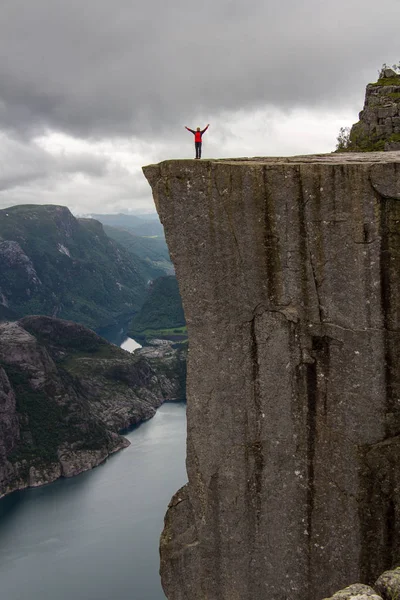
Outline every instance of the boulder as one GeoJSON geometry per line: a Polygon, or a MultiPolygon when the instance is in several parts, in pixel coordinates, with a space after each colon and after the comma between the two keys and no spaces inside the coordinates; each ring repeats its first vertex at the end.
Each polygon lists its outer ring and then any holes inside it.
{"type": "Polygon", "coordinates": [[[374,586],[377,591],[381,594],[383,600],[396,600],[400,599],[400,567],[394,568],[396,569],[386,571],[379,577],[374,586]]]}
{"type": "Polygon", "coordinates": [[[382,73],[384,78],[392,78],[398,76],[398,73],[391,68],[385,68],[382,73]]]}
{"type": "Polygon", "coordinates": [[[329,598],[323,600],[382,600],[381,596],[380,596],[369,586],[361,584],[354,584],[342,590],[337,592],[329,598]]]}

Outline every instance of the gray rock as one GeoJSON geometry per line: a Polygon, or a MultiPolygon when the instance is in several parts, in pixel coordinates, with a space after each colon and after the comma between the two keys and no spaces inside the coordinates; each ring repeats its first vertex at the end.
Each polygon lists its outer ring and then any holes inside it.
{"type": "Polygon", "coordinates": [[[398,73],[391,68],[385,68],[383,71],[383,77],[386,78],[392,78],[398,76],[398,73]]]}
{"type": "Polygon", "coordinates": [[[161,548],[161,570],[164,589],[169,600],[266,600],[318,600],[355,581],[372,582],[392,563],[392,554],[400,551],[400,529],[392,526],[390,515],[400,511],[398,471],[400,424],[400,343],[400,237],[397,230],[400,219],[400,155],[393,152],[300,157],[197,161],[171,161],[145,167],[176,270],[189,331],[187,486],[169,506],[161,548]]]}
{"type": "Polygon", "coordinates": [[[374,585],[375,589],[379,592],[384,600],[398,600],[400,597],[400,567],[395,568],[397,569],[390,570],[383,573],[378,579],[374,585]]]}
{"type": "Polygon", "coordinates": [[[393,132],[392,118],[390,117],[388,117],[384,119],[384,129],[385,135],[390,136],[393,132]]]}
{"type": "Polygon", "coordinates": [[[42,285],[31,260],[24,252],[18,242],[6,240],[0,242],[0,262],[2,262],[6,265],[14,269],[21,268],[25,275],[27,285],[32,285],[37,286],[42,285]]]}
{"type": "Polygon", "coordinates": [[[127,447],[131,444],[126,438],[113,434],[112,439],[114,443],[97,450],[82,450],[76,451],[69,445],[64,445],[58,452],[60,476],[67,477],[71,477],[96,466],[102,463],[111,454],[123,448],[127,447]]]}
{"type": "Polygon", "coordinates": [[[18,485],[12,487],[12,489],[21,489],[25,487],[38,487],[52,482],[61,477],[62,473],[61,465],[58,462],[45,465],[31,465],[29,468],[28,475],[26,479],[18,485]]]}
{"type": "MultiPolygon", "coordinates": [[[[400,142],[390,142],[392,143],[386,142],[385,147],[385,151],[400,151],[400,142]]],[[[400,125],[397,129],[396,133],[400,133],[400,125]]]]}
{"type": "Polygon", "coordinates": [[[390,118],[397,115],[398,111],[397,105],[390,105],[383,108],[378,109],[377,114],[378,119],[383,119],[390,118]]]}
{"type": "Polygon", "coordinates": [[[7,485],[10,471],[12,468],[7,459],[8,455],[14,450],[20,438],[20,431],[18,419],[16,412],[16,401],[14,392],[4,369],[0,367],[0,494],[2,488],[7,485]]]}
{"type": "Polygon", "coordinates": [[[385,165],[383,164],[374,164],[371,168],[370,174],[372,186],[379,195],[386,199],[393,199],[400,200],[400,161],[385,165]]]}
{"type": "Polygon", "coordinates": [[[366,91],[364,106],[363,110],[359,114],[359,122],[353,125],[351,129],[349,138],[350,142],[348,149],[350,151],[364,151],[383,150],[385,145],[400,141],[397,138],[399,132],[397,120],[400,113],[400,74],[395,73],[392,69],[386,69],[387,75],[381,73],[380,79],[374,84],[368,84],[366,91]],[[394,78],[394,85],[383,85],[381,79],[387,77],[394,78]]]}
{"type": "Polygon", "coordinates": [[[360,584],[354,584],[336,593],[331,597],[324,600],[382,600],[381,596],[378,595],[375,590],[370,587],[366,585],[360,584]]]}

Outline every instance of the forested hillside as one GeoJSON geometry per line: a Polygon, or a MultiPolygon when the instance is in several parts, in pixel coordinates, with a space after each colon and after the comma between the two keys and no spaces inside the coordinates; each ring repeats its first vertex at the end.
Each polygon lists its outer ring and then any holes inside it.
{"type": "Polygon", "coordinates": [[[25,205],[0,210],[0,319],[10,319],[32,314],[41,314],[74,320],[94,328],[107,325],[123,314],[131,314],[139,309],[145,297],[148,280],[152,278],[152,273],[148,271],[148,264],[107,237],[100,223],[92,219],[76,219],[66,207],[50,205],[25,205]]]}
{"type": "Polygon", "coordinates": [[[150,237],[137,235],[126,229],[104,225],[104,231],[109,237],[121,245],[132,254],[143,260],[147,266],[148,272],[151,274],[153,279],[165,275],[169,275],[174,273],[174,269],[170,258],[166,242],[164,236],[160,236],[150,237]]]}
{"type": "Polygon", "coordinates": [[[154,337],[159,337],[179,340],[186,337],[186,324],[177,281],[175,276],[167,276],[155,280],[151,286],[145,301],[141,309],[134,317],[131,323],[130,330],[130,334],[136,339],[141,340],[154,337]]]}
{"type": "Polygon", "coordinates": [[[75,323],[47,317],[27,317],[15,323],[0,323],[0,496],[13,490],[49,482],[61,476],[71,476],[98,465],[110,454],[130,443],[117,432],[153,416],[157,407],[165,400],[183,399],[185,395],[185,349],[175,351],[169,346],[151,354],[147,349],[131,354],[107,342],[92,331],[75,323]]]}

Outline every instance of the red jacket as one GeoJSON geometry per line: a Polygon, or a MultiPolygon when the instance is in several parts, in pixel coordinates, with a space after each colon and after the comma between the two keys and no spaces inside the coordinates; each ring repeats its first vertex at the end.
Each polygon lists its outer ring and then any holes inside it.
{"type": "Polygon", "coordinates": [[[192,132],[195,136],[195,142],[201,142],[202,140],[202,136],[208,128],[208,124],[203,130],[199,131],[195,131],[187,127],[185,128],[189,131],[192,132]]]}

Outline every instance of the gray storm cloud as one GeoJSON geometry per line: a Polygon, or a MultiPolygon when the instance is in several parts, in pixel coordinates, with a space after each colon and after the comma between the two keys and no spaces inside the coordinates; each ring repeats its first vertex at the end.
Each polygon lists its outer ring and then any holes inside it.
{"type": "Polygon", "coordinates": [[[244,110],[268,104],[287,110],[299,107],[336,106],[363,91],[366,74],[376,73],[382,62],[398,59],[398,24],[400,20],[400,2],[396,0],[337,0],[334,4],[318,0],[266,0],[241,1],[231,0],[179,0],[115,1],[103,0],[2,0],[0,26],[0,127],[30,136],[46,127],[80,136],[147,135],[164,135],[178,124],[184,124],[197,115],[216,115],[222,111],[244,110]]]}
{"type": "Polygon", "coordinates": [[[67,0],[0,0],[0,207],[21,203],[53,203],[69,205],[76,213],[154,209],[150,192],[139,165],[168,158],[193,156],[193,140],[182,127],[211,124],[203,149],[206,156],[224,156],[332,151],[339,126],[353,122],[362,105],[365,83],[376,79],[380,64],[398,62],[399,0],[338,0],[328,3],[321,0],[169,0],[67,0]]]}
{"type": "Polygon", "coordinates": [[[67,156],[59,155],[53,155],[34,143],[27,143],[2,135],[0,139],[0,190],[9,190],[17,186],[47,179],[51,177],[56,178],[78,173],[97,178],[106,175],[110,161],[106,157],[93,155],[87,152],[74,153],[67,156]]]}

